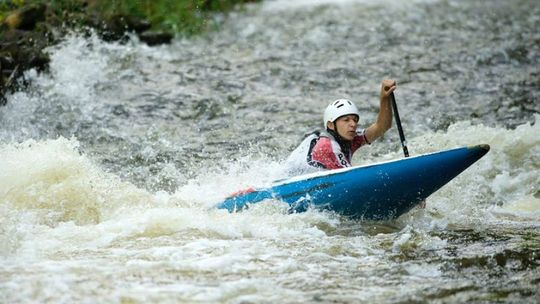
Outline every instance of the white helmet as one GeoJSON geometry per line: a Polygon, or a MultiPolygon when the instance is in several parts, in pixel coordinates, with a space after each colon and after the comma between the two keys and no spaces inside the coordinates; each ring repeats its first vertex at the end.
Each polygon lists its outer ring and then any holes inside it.
{"type": "Polygon", "coordinates": [[[326,108],[324,114],[324,129],[326,129],[328,121],[333,122],[340,117],[346,115],[353,114],[359,116],[359,112],[357,108],[350,100],[344,99],[338,99],[329,104],[326,108]]]}

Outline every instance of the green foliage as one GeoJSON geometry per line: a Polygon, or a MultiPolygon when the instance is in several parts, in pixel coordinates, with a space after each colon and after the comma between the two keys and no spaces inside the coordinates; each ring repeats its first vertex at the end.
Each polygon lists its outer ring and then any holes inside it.
{"type": "Polygon", "coordinates": [[[22,6],[26,4],[27,1],[23,0],[12,0],[10,1],[0,1],[0,8],[2,11],[6,10],[10,10],[15,9],[22,6]]]}
{"type": "Polygon", "coordinates": [[[10,12],[24,5],[25,1],[24,0],[20,0],[4,1],[0,0],[0,19],[4,19],[10,12]]]}
{"type": "Polygon", "coordinates": [[[63,12],[69,13],[73,13],[75,12],[79,13],[84,11],[86,7],[85,2],[80,0],[51,0],[49,1],[33,1],[36,2],[41,2],[49,5],[49,7],[56,15],[61,16],[63,12]]]}

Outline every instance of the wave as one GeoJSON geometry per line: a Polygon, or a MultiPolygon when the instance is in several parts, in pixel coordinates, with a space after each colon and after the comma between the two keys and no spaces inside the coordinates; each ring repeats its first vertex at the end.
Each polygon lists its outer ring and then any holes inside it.
{"type": "MultiPolygon", "coordinates": [[[[20,252],[29,248],[58,246],[71,242],[86,246],[103,246],[119,238],[155,237],[183,232],[193,235],[211,235],[221,238],[239,238],[250,237],[271,238],[309,233],[324,234],[333,230],[343,220],[334,214],[312,210],[305,214],[288,215],[285,204],[275,201],[267,201],[245,212],[230,214],[223,210],[214,210],[211,206],[228,194],[247,186],[266,186],[281,173],[281,163],[267,159],[246,159],[228,164],[220,170],[209,168],[177,189],[174,193],[146,191],[104,170],[81,152],[76,138],[67,139],[62,137],[57,139],[0,145],[0,157],[3,169],[0,173],[1,219],[0,229],[4,245],[3,252],[20,252]],[[39,234],[50,236],[41,241],[39,234]]],[[[424,225],[424,230],[433,227],[511,224],[535,225],[540,218],[540,200],[539,196],[540,172],[540,115],[535,115],[536,122],[524,124],[514,129],[473,125],[469,122],[461,122],[451,125],[448,130],[429,133],[411,139],[408,144],[412,155],[460,146],[486,143],[491,145],[491,150],[485,157],[428,199],[426,209],[414,211],[398,220],[402,225],[424,225]]],[[[381,156],[385,159],[401,158],[399,150],[381,156]]],[[[376,161],[368,158],[363,161],[376,161]]]]}

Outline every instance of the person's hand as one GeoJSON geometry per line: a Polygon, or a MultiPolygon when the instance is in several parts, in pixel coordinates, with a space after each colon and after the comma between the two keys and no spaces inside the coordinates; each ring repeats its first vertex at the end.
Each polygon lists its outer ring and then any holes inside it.
{"type": "Polygon", "coordinates": [[[380,95],[381,99],[387,99],[396,88],[396,83],[394,80],[390,79],[384,79],[382,82],[381,86],[381,90],[380,95]]]}

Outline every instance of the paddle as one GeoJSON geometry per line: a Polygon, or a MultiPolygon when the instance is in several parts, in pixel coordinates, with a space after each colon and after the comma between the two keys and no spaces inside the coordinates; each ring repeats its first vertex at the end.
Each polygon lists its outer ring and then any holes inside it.
{"type": "Polygon", "coordinates": [[[400,139],[404,154],[405,157],[409,157],[409,154],[406,142],[399,115],[397,105],[395,99],[393,91],[390,95],[390,97],[393,109],[395,119],[396,123],[399,133],[400,139]]]}

